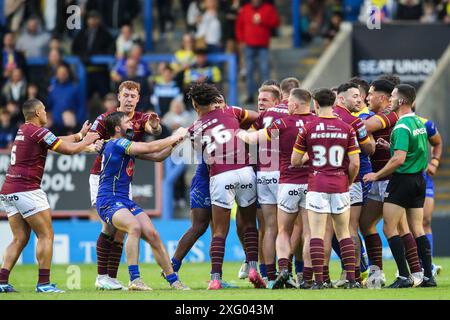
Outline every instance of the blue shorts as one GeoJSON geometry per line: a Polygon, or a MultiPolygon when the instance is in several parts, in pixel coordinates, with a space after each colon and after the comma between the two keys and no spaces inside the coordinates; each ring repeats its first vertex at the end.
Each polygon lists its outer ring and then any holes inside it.
{"type": "Polygon", "coordinates": [[[133,201],[128,198],[122,197],[98,197],[96,204],[97,211],[101,219],[108,224],[112,224],[112,217],[118,210],[123,209],[127,209],[135,216],[143,212],[143,210],[133,201]]]}
{"type": "Polygon", "coordinates": [[[209,177],[204,176],[195,174],[193,177],[190,189],[190,208],[193,209],[197,208],[206,209],[211,209],[211,203],[209,183],[209,177]]]}
{"type": "Polygon", "coordinates": [[[424,176],[426,183],[426,192],[425,197],[434,198],[434,184],[432,178],[425,173],[424,172],[424,176]]]}

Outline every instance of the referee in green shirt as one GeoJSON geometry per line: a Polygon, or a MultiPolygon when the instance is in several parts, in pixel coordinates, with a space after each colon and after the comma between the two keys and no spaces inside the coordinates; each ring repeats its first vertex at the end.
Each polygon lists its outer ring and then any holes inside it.
{"type": "MultiPolygon", "coordinates": [[[[416,96],[415,88],[406,84],[401,84],[396,86],[392,93],[390,100],[392,111],[398,113],[399,119],[391,133],[390,143],[391,159],[380,171],[363,176],[365,182],[375,181],[379,179],[393,174],[386,189],[385,201],[383,206],[384,232],[397,265],[399,272],[399,276],[389,288],[398,288],[413,287],[413,281],[407,265],[404,245],[397,229],[405,210],[409,226],[416,240],[418,253],[424,267],[424,277],[421,286],[430,287],[437,286],[432,273],[432,266],[430,245],[423,228],[423,209],[425,198],[426,183],[422,173],[427,168],[428,145],[427,129],[411,109],[416,96]]],[[[386,141],[382,140],[376,143],[387,145],[386,141]]]]}

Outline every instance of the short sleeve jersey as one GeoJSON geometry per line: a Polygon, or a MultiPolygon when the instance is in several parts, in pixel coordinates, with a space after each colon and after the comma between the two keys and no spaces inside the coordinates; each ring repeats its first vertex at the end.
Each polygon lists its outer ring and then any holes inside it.
{"type": "Polygon", "coordinates": [[[269,127],[265,129],[268,140],[278,139],[280,154],[280,176],[279,183],[294,184],[307,184],[308,180],[310,165],[310,161],[307,161],[302,167],[298,168],[291,165],[291,157],[293,148],[300,130],[308,123],[317,118],[316,116],[310,113],[305,114],[295,114],[279,119],[272,123],[269,127]]]}
{"type": "Polygon", "coordinates": [[[6,178],[0,194],[8,194],[35,190],[40,188],[44,170],[48,150],[55,150],[60,144],[62,140],[54,135],[52,132],[45,128],[37,126],[31,123],[25,123],[19,128],[11,150],[11,158],[10,165],[7,171],[6,178]]]}
{"type": "MultiPolygon", "coordinates": [[[[276,164],[272,159],[281,159],[277,153],[279,152],[279,148],[273,148],[270,140],[263,145],[259,145],[258,154],[258,158],[257,165],[258,171],[278,171],[280,167],[279,160],[276,164]]],[[[270,127],[272,123],[281,118],[288,116],[288,109],[284,105],[281,105],[268,109],[260,114],[257,119],[252,125],[252,128],[256,130],[264,129],[270,127]]]]}
{"type": "Polygon", "coordinates": [[[338,118],[333,117],[329,118],[319,117],[318,118],[306,124],[299,133],[294,147],[294,151],[302,154],[308,153],[311,168],[308,179],[308,191],[312,191],[326,193],[344,193],[349,191],[348,169],[349,163],[349,155],[360,153],[355,131],[351,126],[338,118]]]}
{"type": "Polygon", "coordinates": [[[238,107],[225,107],[225,108],[213,110],[206,114],[196,121],[189,129],[189,133],[194,147],[197,151],[201,150],[204,160],[209,167],[209,173],[210,177],[225,172],[242,168],[249,165],[249,156],[244,142],[237,138],[236,134],[240,128],[240,124],[246,120],[248,116],[248,111],[238,107]]]}
{"type": "Polygon", "coordinates": [[[401,150],[407,152],[405,162],[394,172],[402,174],[412,174],[421,172],[427,167],[428,147],[428,137],[426,128],[420,119],[414,114],[414,113],[410,113],[402,116],[398,121],[392,131],[391,138],[391,147],[390,151],[392,156],[396,150],[401,150]]]}
{"type": "Polygon", "coordinates": [[[102,160],[101,165],[101,171],[100,175],[98,197],[111,197],[111,196],[128,198],[129,196],[130,185],[133,177],[135,157],[129,155],[129,150],[133,142],[124,138],[123,138],[109,140],[105,145],[101,157],[102,160]]]}
{"type": "MultiPolygon", "coordinates": [[[[134,135],[132,140],[137,142],[142,140],[145,134],[145,126],[149,118],[149,114],[135,111],[131,120],[133,125],[134,135]]],[[[106,140],[111,138],[106,131],[104,121],[106,117],[115,111],[111,111],[102,114],[96,118],[90,130],[91,132],[95,132],[99,134],[101,139],[106,140]]],[[[96,175],[100,174],[101,168],[101,156],[99,155],[95,160],[91,169],[90,173],[96,175]]]]}

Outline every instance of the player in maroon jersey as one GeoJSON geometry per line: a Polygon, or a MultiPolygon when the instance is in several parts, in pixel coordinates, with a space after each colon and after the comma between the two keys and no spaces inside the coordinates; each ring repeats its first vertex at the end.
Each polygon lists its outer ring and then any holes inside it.
{"type": "Polygon", "coordinates": [[[31,229],[35,232],[37,239],[36,255],[39,267],[39,277],[36,292],[62,292],[54,284],[50,284],[50,271],[53,249],[53,232],[51,220],[51,210],[45,192],[40,188],[47,155],[49,149],[62,154],[75,154],[80,152],[100,137],[95,133],[88,133],[90,126],[86,120],[80,133],[63,137],[57,137],[44,126],[48,123],[44,104],[35,98],[25,102],[21,108],[26,122],[19,128],[11,150],[11,161],[0,193],[2,203],[7,213],[9,222],[14,238],[11,244],[7,247],[0,275],[0,292],[11,292],[15,290],[8,283],[9,273],[14,266],[22,251],[28,242],[31,229]]]}
{"type": "MultiPolygon", "coordinates": [[[[335,114],[354,129],[357,135],[357,139],[362,152],[369,156],[373,154],[375,150],[375,141],[369,137],[365,125],[361,119],[351,114],[353,112],[359,112],[362,102],[360,91],[357,84],[348,82],[340,85],[337,89],[337,99],[333,110],[335,114]]],[[[357,281],[361,281],[359,264],[360,265],[361,242],[358,234],[359,228],[359,220],[363,203],[363,192],[359,172],[350,188],[351,209],[350,212],[350,233],[355,244],[356,254],[356,261],[355,276],[357,281]]]]}
{"type": "Polygon", "coordinates": [[[330,89],[319,89],[313,95],[315,108],[318,118],[306,124],[299,133],[292,153],[291,164],[297,167],[302,165],[302,161],[305,153],[309,156],[311,168],[309,172],[308,183],[308,191],[306,197],[306,208],[308,212],[308,217],[311,236],[310,245],[310,253],[316,282],[312,289],[324,289],[323,279],[324,253],[324,239],[328,213],[332,216],[334,228],[340,247],[347,279],[344,288],[359,288],[359,283],[355,281],[355,253],[354,244],[349,232],[350,212],[350,199],[349,188],[358,174],[359,166],[359,155],[360,151],[356,137],[356,132],[352,127],[334,115],[332,107],[336,96],[330,89]]]}
{"type": "MultiPolygon", "coordinates": [[[[371,83],[367,97],[369,109],[376,114],[364,120],[368,132],[372,134],[375,141],[377,141],[375,152],[371,157],[372,168],[373,172],[379,171],[390,160],[390,152],[384,148],[377,142],[382,139],[390,142],[390,134],[398,119],[398,115],[394,112],[389,112],[389,99],[394,88],[394,84],[386,80],[376,80],[371,83]]],[[[390,177],[385,177],[384,180],[374,181],[368,195],[368,201],[363,207],[360,219],[360,226],[361,232],[364,238],[368,255],[371,265],[369,275],[369,281],[374,277],[379,277],[383,286],[385,282],[385,277],[383,272],[382,255],[382,244],[381,239],[377,231],[376,226],[382,217],[384,197],[387,185],[390,177]]]]}
{"type": "Polygon", "coordinates": [[[258,255],[258,234],[256,226],[256,178],[253,169],[249,163],[249,157],[244,143],[236,138],[236,132],[240,126],[240,122],[249,117],[249,112],[237,107],[216,108],[216,104],[220,101],[220,93],[214,86],[204,83],[199,83],[192,86],[189,91],[193,106],[199,117],[189,129],[193,144],[196,149],[201,148],[204,160],[209,165],[211,203],[212,207],[212,238],[210,251],[212,268],[211,273],[211,280],[207,289],[214,290],[222,289],[221,282],[225,243],[229,228],[231,210],[236,199],[241,217],[240,222],[245,233],[244,240],[246,259],[250,267],[249,280],[257,287],[266,287],[257,271],[258,255]]]}
{"type": "MultiPolygon", "coordinates": [[[[115,111],[123,111],[131,120],[133,125],[134,133],[131,139],[134,141],[141,141],[146,133],[157,135],[161,134],[161,129],[159,117],[154,113],[149,114],[141,112],[135,111],[136,106],[139,101],[140,85],[132,81],[123,81],[119,87],[118,92],[119,108],[115,110],[107,112],[98,116],[91,127],[91,131],[99,133],[101,139],[106,140],[110,138],[106,131],[104,121],[107,115],[115,111]]],[[[124,287],[117,279],[117,274],[123,249],[123,243],[124,233],[120,231],[116,231],[112,226],[108,225],[102,221],[102,230],[97,241],[97,260],[98,274],[95,283],[95,288],[103,290],[119,290],[124,287]]],[[[95,207],[99,183],[99,176],[101,169],[101,156],[99,155],[95,160],[90,172],[89,185],[90,185],[91,205],[95,207]]],[[[131,188],[130,190],[130,200],[131,198],[131,188]]]]}
{"type": "MultiPolygon", "coordinates": [[[[310,106],[311,94],[306,90],[296,88],[292,90],[288,102],[288,109],[289,115],[274,121],[271,125],[256,132],[239,132],[238,137],[248,143],[259,143],[264,144],[266,141],[279,143],[280,163],[280,168],[279,185],[277,197],[278,210],[277,220],[274,224],[278,226],[276,233],[276,252],[280,269],[279,277],[276,277],[275,260],[275,255],[272,262],[267,264],[267,271],[269,283],[267,287],[271,289],[277,289],[282,288],[289,279],[289,274],[288,265],[293,249],[291,245],[292,232],[299,213],[305,209],[305,200],[307,189],[308,164],[301,168],[293,168],[291,165],[291,158],[292,150],[300,128],[315,118],[310,112],[310,106]]],[[[310,261],[309,257],[306,257],[307,267],[310,261]]]]}

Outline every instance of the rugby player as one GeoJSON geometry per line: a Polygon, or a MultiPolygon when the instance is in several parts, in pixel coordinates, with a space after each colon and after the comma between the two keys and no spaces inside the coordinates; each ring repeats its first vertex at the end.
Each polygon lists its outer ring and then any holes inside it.
{"type": "Polygon", "coordinates": [[[399,119],[392,131],[390,145],[392,157],[382,169],[377,172],[369,173],[364,177],[364,181],[375,181],[388,175],[393,174],[386,189],[386,196],[383,207],[384,231],[398,268],[399,274],[395,282],[391,284],[388,288],[405,288],[414,286],[414,281],[408,268],[405,253],[405,246],[398,233],[398,227],[406,209],[407,221],[416,240],[417,246],[417,252],[423,264],[424,274],[422,287],[436,287],[436,281],[432,274],[432,260],[430,252],[430,245],[423,228],[423,209],[426,185],[423,175],[423,171],[427,166],[428,149],[426,128],[417,116],[413,113],[412,108],[416,95],[414,87],[404,84],[396,86],[391,95],[390,101],[391,109],[399,115],[399,119]]]}
{"type": "Polygon", "coordinates": [[[310,254],[316,282],[311,289],[325,289],[323,277],[324,257],[324,240],[328,216],[331,215],[335,232],[340,244],[341,253],[346,273],[347,281],[344,287],[349,289],[361,287],[355,280],[355,247],[349,231],[350,217],[350,197],[349,188],[358,174],[359,168],[359,155],[360,151],[357,140],[355,130],[349,125],[334,115],[332,106],[335,100],[335,95],[330,89],[318,89],[313,95],[315,108],[318,118],[306,124],[299,133],[292,153],[291,164],[297,167],[302,165],[302,161],[305,153],[309,156],[311,168],[309,172],[306,202],[310,232],[310,254]]]}
{"type": "MultiPolygon", "coordinates": [[[[104,121],[105,117],[115,111],[120,111],[126,113],[131,120],[133,125],[133,141],[141,141],[146,133],[155,135],[159,135],[162,129],[159,123],[159,117],[154,113],[149,114],[141,112],[135,111],[138,102],[140,98],[140,84],[132,81],[123,81],[118,89],[118,97],[119,105],[118,109],[104,113],[97,117],[92,126],[91,131],[99,133],[101,139],[106,140],[110,138],[106,131],[104,121]]],[[[96,249],[97,255],[97,275],[95,283],[95,288],[102,290],[119,290],[125,288],[117,279],[117,274],[123,249],[123,232],[117,232],[113,226],[102,221],[102,229],[97,241],[96,249]]],[[[95,160],[91,169],[89,181],[91,202],[92,207],[96,206],[99,182],[99,176],[101,169],[101,158],[99,154],[95,160]]],[[[130,198],[132,197],[130,188],[130,198]]]]}
{"type": "Polygon", "coordinates": [[[19,128],[11,150],[11,158],[5,181],[0,192],[2,203],[8,216],[8,221],[14,238],[6,250],[0,274],[0,292],[15,292],[14,288],[9,282],[9,274],[29,240],[31,229],[37,236],[36,254],[39,270],[36,292],[54,292],[58,293],[65,292],[57,288],[55,284],[50,284],[50,270],[53,251],[53,242],[54,238],[50,207],[45,193],[41,188],[41,182],[49,149],[56,152],[69,155],[79,153],[100,137],[95,133],[88,133],[90,126],[86,120],[79,133],[70,136],[58,137],[44,127],[47,123],[47,116],[44,104],[39,99],[30,99],[23,104],[22,111],[26,122],[19,128]]]}
{"type": "Polygon", "coordinates": [[[139,251],[139,242],[141,238],[150,244],[156,261],[161,267],[171,287],[180,290],[189,290],[179,279],[171,265],[169,257],[159,235],[148,216],[136,203],[129,199],[130,185],[134,171],[135,156],[159,153],[183,140],[187,133],[187,129],[181,128],[168,138],[147,143],[139,142],[133,142],[131,138],[134,131],[133,123],[126,113],[118,111],[110,114],[105,118],[104,123],[106,132],[111,139],[106,142],[101,153],[102,160],[98,194],[96,204],[98,214],[104,222],[123,232],[128,234],[125,249],[130,279],[128,290],[146,291],[152,289],[141,279],[138,265],[139,251]]]}
{"type": "Polygon", "coordinates": [[[209,166],[210,184],[210,192],[212,208],[212,237],[210,253],[211,257],[211,280],[208,286],[209,291],[221,289],[222,269],[226,239],[229,228],[231,211],[235,198],[239,208],[241,227],[244,231],[244,240],[246,259],[249,265],[249,280],[258,288],[264,288],[265,284],[257,271],[258,263],[258,232],[256,226],[256,177],[253,169],[249,164],[248,154],[243,143],[239,143],[236,133],[242,121],[248,117],[249,113],[239,108],[216,108],[216,104],[220,102],[221,94],[214,86],[204,83],[199,83],[192,86],[189,91],[193,106],[200,118],[188,129],[195,148],[201,147],[205,160],[209,166]]]}

